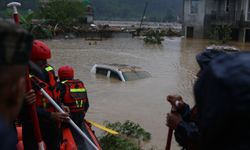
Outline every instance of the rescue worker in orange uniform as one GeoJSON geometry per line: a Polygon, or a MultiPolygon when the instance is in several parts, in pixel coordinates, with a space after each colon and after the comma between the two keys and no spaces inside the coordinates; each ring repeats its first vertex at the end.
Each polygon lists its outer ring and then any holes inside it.
{"type": "MultiPolygon", "coordinates": [[[[89,107],[89,103],[87,95],[87,91],[83,82],[78,79],[74,79],[74,69],[70,66],[64,66],[59,68],[58,73],[58,74],[60,81],[58,85],[58,89],[60,90],[60,97],[61,101],[64,105],[69,107],[70,111],[70,117],[82,130],[83,128],[83,124],[85,115],[89,107]]],[[[74,129],[71,129],[73,135],[75,140],[78,147],[78,149],[82,149],[79,146],[84,144],[81,135],[80,137],[78,133],[76,133],[74,129]]]]}
{"type": "MultiPolygon", "coordinates": [[[[47,60],[51,58],[51,52],[48,46],[41,41],[35,40],[33,44],[31,55],[31,60],[39,67],[34,69],[35,68],[30,68],[30,76],[33,87],[36,93],[36,103],[42,137],[46,145],[47,150],[60,150],[60,129],[59,124],[68,120],[69,115],[65,113],[58,113],[55,109],[36,87],[38,86],[43,88],[58,104],[60,104],[59,99],[59,92],[56,91],[56,87],[57,83],[55,73],[53,67],[47,63],[47,60]]],[[[37,145],[35,141],[34,135],[31,123],[28,117],[23,117],[22,121],[23,127],[23,136],[24,148],[30,150],[37,149],[37,145]]]]}

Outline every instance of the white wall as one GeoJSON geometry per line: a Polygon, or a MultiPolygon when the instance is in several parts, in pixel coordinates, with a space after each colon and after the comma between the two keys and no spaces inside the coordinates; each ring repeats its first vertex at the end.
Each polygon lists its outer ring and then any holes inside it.
{"type": "MultiPolygon", "coordinates": [[[[196,14],[191,14],[190,7],[191,9],[191,0],[184,0],[184,19],[183,26],[185,30],[187,26],[191,26],[194,27],[194,38],[202,38],[203,36],[204,16],[205,18],[205,0],[199,0],[198,9],[198,13],[196,14]]],[[[185,32],[186,34],[186,31],[185,32]]]]}

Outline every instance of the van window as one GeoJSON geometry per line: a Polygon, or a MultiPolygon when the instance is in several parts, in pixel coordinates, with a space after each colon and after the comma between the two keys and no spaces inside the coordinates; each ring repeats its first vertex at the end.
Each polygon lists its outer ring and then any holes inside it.
{"type": "Polygon", "coordinates": [[[135,72],[123,72],[123,75],[126,81],[131,81],[141,79],[147,78],[151,76],[148,72],[144,71],[139,71],[135,72]]]}
{"type": "Polygon", "coordinates": [[[111,70],[110,69],[111,74],[110,72],[110,78],[114,78],[122,81],[122,80],[117,72],[115,72],[111,70]]]}
{"type": "Polygon", "coordinates": [[[106,69],[97,67],[96,70],[96,74],[99,74],[107,76],[108,70],[106,69]]]}

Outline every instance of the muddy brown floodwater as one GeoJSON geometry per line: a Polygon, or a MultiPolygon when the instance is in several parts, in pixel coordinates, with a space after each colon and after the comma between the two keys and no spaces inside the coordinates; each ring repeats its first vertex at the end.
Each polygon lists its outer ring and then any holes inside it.
{"type": "MultiPolygon", "coordinates": [[[[143,41],[137,38],[114,38],[95,42],[82,39],[64,40],[54,40],[44,41],[51,47],[53,54],[53,58],[50,62],[57,69],[63,65],[72,65],[76,71],[76,77],[84,81],[88,90],[88,94],[90,102],[90,108],[86,117],[90,120],[102,123],[107,120],[112,122],[130,120],[137,122],[148,131],[152,134],[152,141],[145,146],[148,148],[154,145],[160,149],[164,149],[168,130],[165,124],[166,113],[170,111],[170,106],[166,101],[167,94],[178,94],[182,95],[187,103],[193,106],[193,100],[192,87],[195,80],[195,75],[198,69],[198,66],[195,59],[195,55],[209,45],[209,42],[204,40],[190,40],[179,38],[166,38],[161,46],[145,45],[143,41]],[[90,73],[90,68],[96,63],[116,63],[140,66],[152,74],[151,78],[123,83],[114,79],[107,79],[106,77],[95,75],[90,73]]],[[[233,44],[243,49],[250,49],[250,44],[243,44],[235,43],[233,44]]],[[[173,149],[180,149],[173,138],[173,149]]],[[[101,132],[96,129],[98,134],[101,132]]]]}

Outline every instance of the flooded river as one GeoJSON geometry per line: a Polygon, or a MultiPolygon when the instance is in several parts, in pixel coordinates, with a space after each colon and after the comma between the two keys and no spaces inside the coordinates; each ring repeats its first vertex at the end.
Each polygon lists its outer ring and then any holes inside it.
{"type": "MultiPolygon", "coordinates": [[[[107,119],[112,122],[130,120],[137,122],[152,134],[152,139],[147,147],[155,145],[160,149],[164,149],[167,135],[167,128],[165,122],[166,113],[170,111],[170,105],[165,101],[167,94],[179,94],[183,96],[185,101],[193,106],[193,100],[192,87],[195,80],[195,75],[198,69],[198,66],[195,60],[195,55],[207,46],[210,42],[202,40],[188,40],[180,38],[166,38],[161,46],[155,46],[145,45],[142,40],[135,38],[115,38],[102,41],[93,42],[82,39],[66,40],[58,40],[44,41],[52,48],[53,54],[53,58],[50,62],[57,69],[62,65],[71,64],[76,70],[76,77],[84,81],[88,90],[88,94],[90,102],[90,108],[87,114],[88,119],[101,123],[107,119]],[[89,69],[96,63],[116,63],[140,66],[152,74],[151,78],[123,83],[114,79],[108,79],[105,77],[91,74],[89,69]]],[[[235,43],[239,48],[245,49],[250,48],[249,44],[242,45],[235,43]]],[[[173,149],[179,149],[177,145],[173,139],[173,149]]]]}

